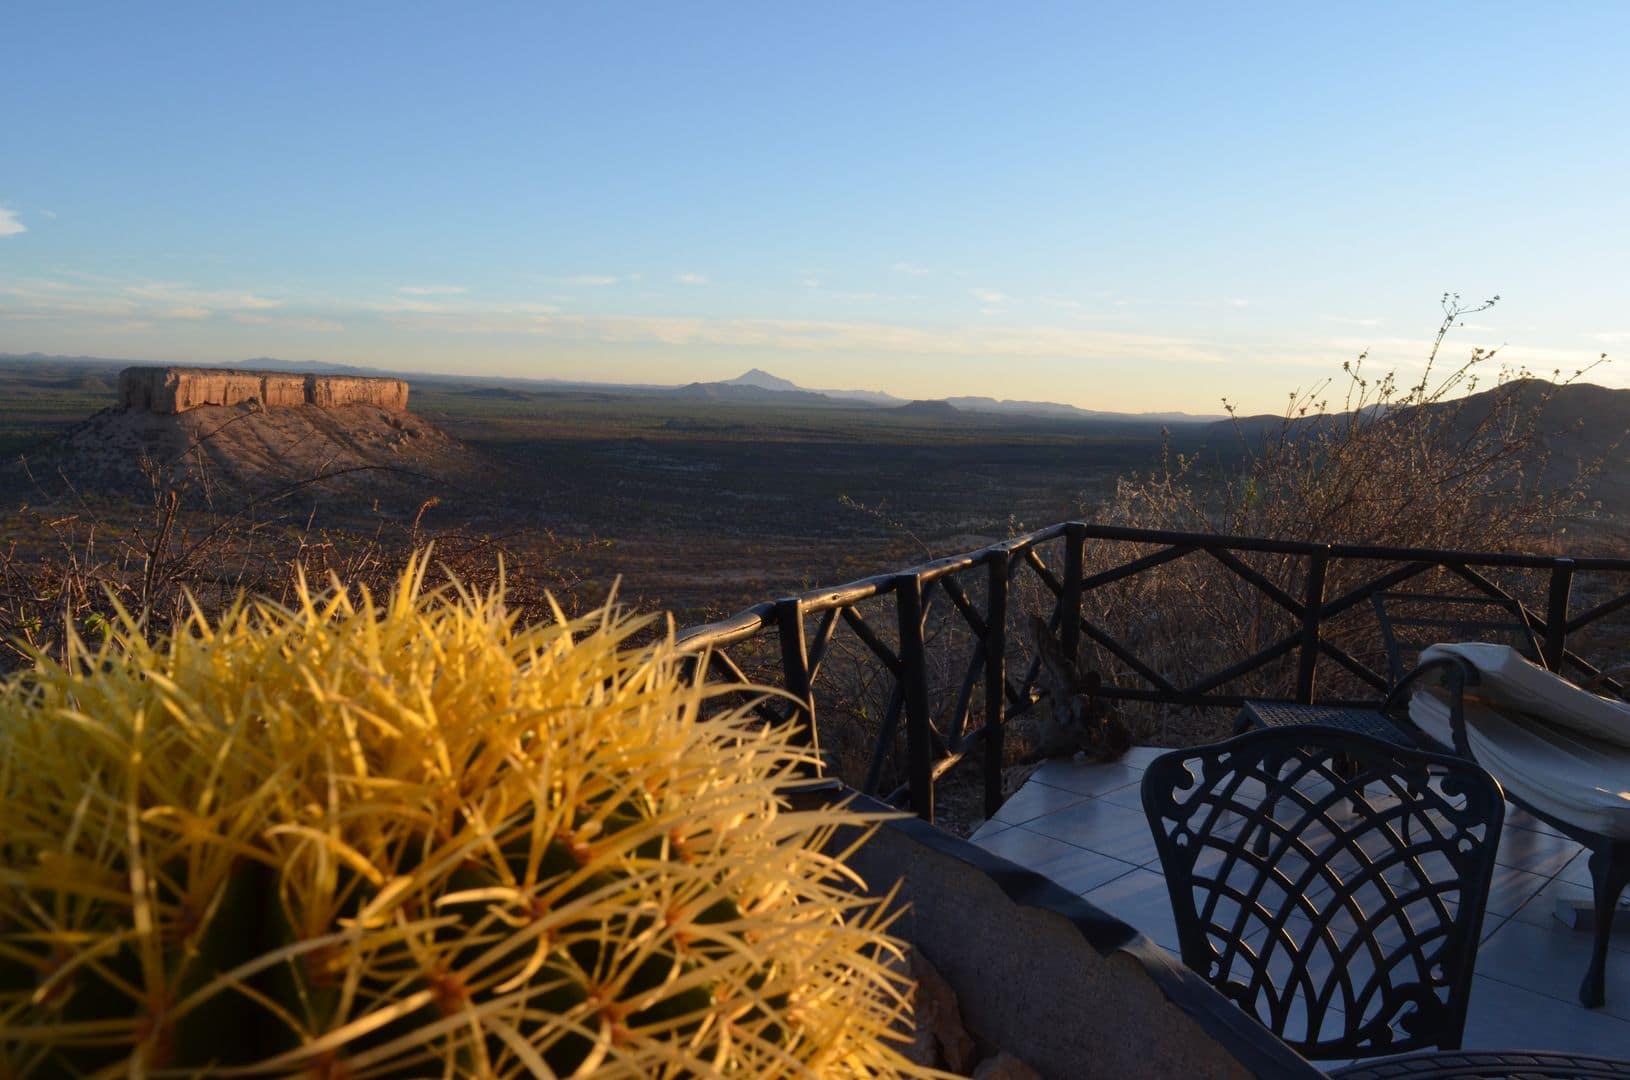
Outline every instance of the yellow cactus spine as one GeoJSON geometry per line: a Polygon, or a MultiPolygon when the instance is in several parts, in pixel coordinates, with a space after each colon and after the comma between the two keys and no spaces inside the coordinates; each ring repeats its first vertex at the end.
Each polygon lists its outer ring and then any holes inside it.
{"type": "Polygon", "coordinates": [[[792,811],[780,794],[808,752],[685,678],[670,628],[637,645],[650,623],[606,609],[585,618],[523,626],[496,591],[425,587],[429,560],[419,556],[383,601],[335,581],[286,608],[249,599],[154,641],[124,616],[105,643],[77,642],[0,689],[0,1076],[872,1076],[909,1072],[888,1033],[905,1008],[885,906],[860,898],[832,843],[835,830],[867,822],[842,810],[792,811]]]}

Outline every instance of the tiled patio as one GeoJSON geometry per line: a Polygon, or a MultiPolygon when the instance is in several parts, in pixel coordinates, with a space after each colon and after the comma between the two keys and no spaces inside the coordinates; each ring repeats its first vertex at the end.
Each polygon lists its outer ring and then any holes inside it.
{"type": "MultiPolygon", "coordinates": [[[[1477,963],[1465,1042],[1466,1048],[1552,1049],[1630,1058],[1630,924],[1630,914],[1621,914],[1607,973],[1607,1005],[1589,1011],[1578,1004],[1576,993],[1589,959],[1590,933],[1569,929],[1554,916],[1558,896],[1589,897],[1589,874],[1583,849],[1517,809],[1509,807],[1477,963]]],[[[972,838],[987,850],[1041,873],[1140,930],[1175,954],[1179,945],[1154,843],[1139,800],[1142,768],[1163,750],[1139,746],[1114,765],[1048,762],[972,838]]]]}

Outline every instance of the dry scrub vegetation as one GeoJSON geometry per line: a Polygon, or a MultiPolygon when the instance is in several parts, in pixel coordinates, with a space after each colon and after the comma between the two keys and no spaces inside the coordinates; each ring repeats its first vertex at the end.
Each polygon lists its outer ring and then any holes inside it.
{"type": "Polygon", "coordinates": [[[1191,481],[1192,460],[1169,455],[1156,473],[1125,478],[1096,518],[1120,524],[1288,540],[1395,546],[1451,546],[1460,550],[1499,551],[1547,538],[1583,503],[1592,465],[1559,486],[1551,483],[1541,417],[1551,397],[1591,369],[1538,381],[1528,371],[1498,367],[1496,351],[1474,348],[1466,360],[1444,372],[1438,355],[1449,332],[1467,315],[1491,308],[1499,297],[1468,307],[1455,293],[1443,297],[1444,314],[1422,374],[1405,385],[1396,370],[1374,378],[1364,372],[1365,356],[1343,365],[1342,377],[1291,394],[1283,417],[1244,419],[1225,401],[1239,438],[1244,463],[1217,487],[1202,491],[1191,481]],[[1494,394],[1472,397],[1492,371],[1494,394]],[[1332,389],[1342,394],[1338,411],[1331,411],[1332,389]]]}
{"type": "MultiPolygon", "coordinates": [[[[1344,365],[1340,377],[1291,395],[1282,418],[1243,418],[1229,405],[1240,449],[1237,466],[1212,481],[1200,481],[1195,458],[1168,453],[1152,473],[1124,477],[1109,500],[1082,510],[1092,520],[1125,526],[1289,541],[1486,552],[1561,553],[1568,525],[1589,515],[1588,489],[1606,454],[1564,473],[1549,460],[1546,408],[1556,394],[1589,371],[1553,372],[1550,381],[1499,364],[1495,350],[1473,349],[1467,359],[1445,370],[1439,357],[1446,338],[1465,316],[1491,307],[1499,298],[1469,305],[1452,292],[1442,297],[1443,316],[1420,376],[1404,381],[1396,371],[1372,378],[1363,357],[1344,365]],[[1492,380],[1492,393],[1471,395],[1492,380]]],[[[1089,594],[1087,613],[1180,686],[1244,658],[1293,631],[1290,613],[1215,559],[1192,556],[1089,594]]],[[[1221,735],[1226,716],[1145,709],[1139,718],[1145,738],[1178,743],[1221,735]]],[[[1367,604],[1325,628],[1325,634],[1356,656],[1379,664],[1377,626],[1367,604]]],[[[1290,555],[1247,554],[1242,561],[1293,598],[1304,595],[1307,561],[1290,555]]],[[[1246,695],[1288,695],[1293,691],[1295,655],[1285,662],[1246,676],[1230,687],[1246,695]]],[[[1324,595],[1335,596],[1381,574],[1385,565],[1335,560],[1329,566],[1324,595]]],[[[1089,546],[1089,574],[1154,549],[1127,545],[1089,546]]],[[[1499,580],[1511,593],[1532,604],[1545,583],[1512,573],[1499,580]]],[[[1411,581],[1410,589],[1467,593],[1467,585],[1440,575],[1411,581]]],[[[1116,659],[1099,651],[1089,662],[1104,671],[1124,675],[1116,659]]]]}
{"type": "Polygon", "coordinates": [[[28,665],[36,652],[60,656],[70,630],[93,642],[110,631],[121,608],[149,633],[162,634],[185,623],[194,607],[212,616],[245,592],[286,604],[297,594],[302,574],[314,583],[336,578],[381,595],[398,579],[416,550],[431,548],[437,566],[477,588],[489,589],[503,576],[511,605],[532,621],[549,615],[551,595],[572,615],[591,606],[570,569],[575,544],[538,529],[507,537],[424,527],[424,518],[437,500],[427,499],[409,516],[377,510],[324,525],[296,496],[322,482],[319,476],[258,495],[232,508],[219,508],[195,499],[197,478],[147,462],[148,497],[141,504],[103,498],[66,487],[64,494],[23,506],[7,516],[0,551],[0,672],[28,665]]]}

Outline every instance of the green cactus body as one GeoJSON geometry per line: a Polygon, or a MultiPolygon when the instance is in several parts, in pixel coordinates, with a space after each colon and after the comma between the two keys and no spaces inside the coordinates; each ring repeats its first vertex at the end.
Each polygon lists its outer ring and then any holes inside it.
{"type": "Polygon", "coordinates": [[[672,639],[631,648],[636,623],[606,613],[554,625],[519,627],[496,595],[425,589],[419,560],[388,599],[308,592],[291,610],[250,602],[162,641],[147,641],[122,615],[111,635],[7,683],[0,708],[0,1077],[301,1075],[314,1077],[820,1075],[867,1076],[910,1072],[890,1034],[903,1006],[882,906],[859,898],[824,845],[832,827],[866,823],[842,811],[790,812],[777,794],[807,753],[738,711],[709,710],[707,692],[685,683],[672,639]]]}

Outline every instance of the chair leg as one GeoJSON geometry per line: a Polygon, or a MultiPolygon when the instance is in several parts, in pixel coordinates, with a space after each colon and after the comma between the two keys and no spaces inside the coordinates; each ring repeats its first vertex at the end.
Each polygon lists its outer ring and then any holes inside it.
{"type": "Polygon", "coordinates": [[[1592,878],[1594,899],[1594,934],[1592,958],[1580,990],[1580,1001],[1588,1008],[1600,1007],[1605,1002],[1605,967],[1615,911],[1620,897],[1630,880],[1630,844],[1612,843],[1593,850],[1588,863],[1592,878]]]}

